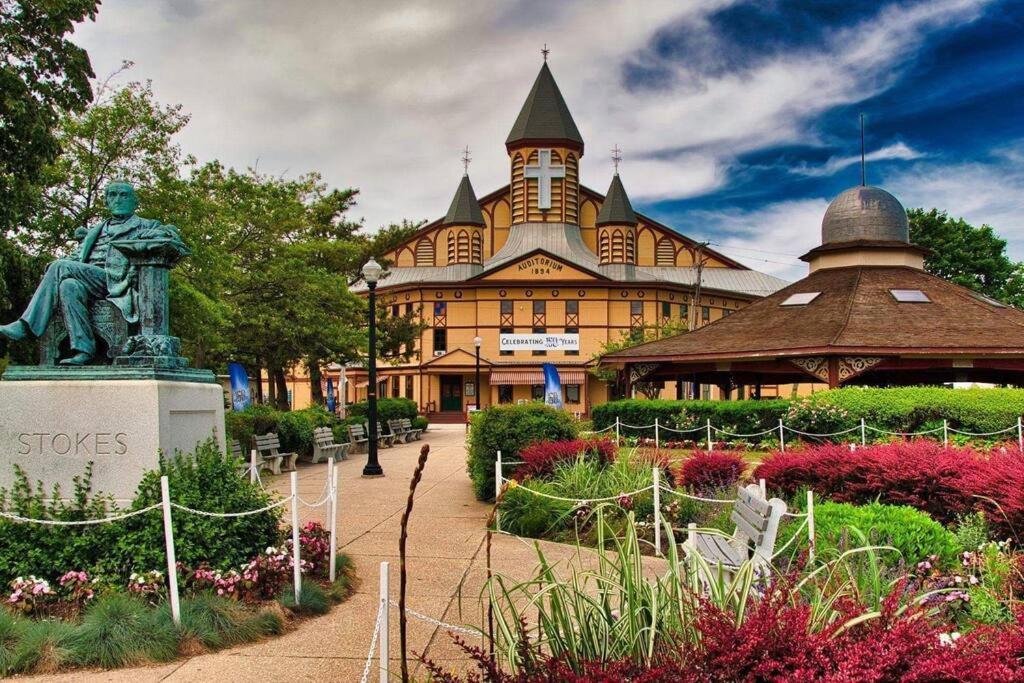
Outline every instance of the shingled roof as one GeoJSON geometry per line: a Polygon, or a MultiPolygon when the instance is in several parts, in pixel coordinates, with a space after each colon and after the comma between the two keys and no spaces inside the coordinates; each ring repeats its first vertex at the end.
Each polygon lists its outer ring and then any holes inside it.
{"type": "Polygon", "coordinates": [[[468,175],[464,175],[461,181],[448,211],[443,221],[443,225],[470,225],[485,226],[484,219],[468,175]]]}
{"type": "Polygon", "coordinates": [[[546,62],[542,67],[506,141],[506,145],[524,141],[567,141],[583,147],[583,140],[546,62]]]}
{"type": "Polygon", "coordinates": [[[605,361],[630,363],[669,360],[677,362],[790,357],[811,354],[859,354],[898,355],[935,353],[946,354],[1020,354],[1024,344],[1024,312],[995,302],[916,268],[897,266],[859,266],[819,269],[803,279],[698,330],[644,344],[604,356],[605,361]],[[920,290],[929,298],[929,303],[900,303],[891,290],[920,290]],[[782,305],[793,293],[820,293],[805,305],[782,305]]]}
{"type": "Polygon", "coordinates": [[[614,174],[603,204],[596,218],[596,226],[613,224],[622,225],[635,225],[638,221],[618,174],[614,174]]]}

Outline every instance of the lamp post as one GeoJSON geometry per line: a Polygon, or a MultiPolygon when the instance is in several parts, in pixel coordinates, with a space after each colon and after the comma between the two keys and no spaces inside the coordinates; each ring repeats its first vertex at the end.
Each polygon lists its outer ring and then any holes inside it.
{"type": "Polygon", "coordinates": [[[363,278],[368,287],[369,314],[368,385],[367,389],[368,407],[368,458],[362,474],[365,477],[379,477],[385,475],[378,459],[377,381],[376,376],[376,298],[375,291],[376,285],[383,268],[372,258],[362,268],[363,278]]]}
{"type": "Polygon", "coordinates": [[[476,355],[475,362],[475,380],[476,402],[477,410],[482,410],[482,393],[480,373],[480,351],[482,343],[482,339],[480,336],[476,336],[473,341],[475,346],[476,355]]]}

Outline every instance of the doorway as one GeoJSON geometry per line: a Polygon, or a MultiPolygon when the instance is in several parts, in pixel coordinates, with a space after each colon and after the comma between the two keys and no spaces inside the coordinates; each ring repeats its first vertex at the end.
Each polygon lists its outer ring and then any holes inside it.
{"type": "Polygon", "coordinates": [[[462,394],[462,378],[458,375],[442,375],[440,378],[441,390],[441,405],[440,407],[442,412],[462,412],[463,407],[462,394]]]}

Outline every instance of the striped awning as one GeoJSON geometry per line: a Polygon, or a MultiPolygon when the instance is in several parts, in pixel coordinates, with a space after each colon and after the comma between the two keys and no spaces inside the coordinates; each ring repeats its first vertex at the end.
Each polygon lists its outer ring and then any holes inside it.
{"type": "MultiPolygon", "coordinates": [[[[541,369],[502,369],[492,368],[489,377],[489,385],[537,385],[544,384],[544,375],[541,369]]],[[[575,368],[571,369],[558,369],[560,381],[563,385],[576,384],[582,385],[586,383],[586,370],[575,368]]]]}

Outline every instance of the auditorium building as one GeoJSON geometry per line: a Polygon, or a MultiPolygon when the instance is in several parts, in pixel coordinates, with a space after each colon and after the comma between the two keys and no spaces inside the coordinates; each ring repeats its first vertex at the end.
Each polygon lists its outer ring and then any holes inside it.
{"type": "MultiPolygon", "coordinates": [[[[625,390],[624,385],[602,381],[591,370],[605,343],[671,323],[700,328],[784,287],[787,282],[750,269],[632,208],[625,179],[616,172],[605,194],[579,184],[585,142],[545,62],[505,140],[510,183],[478,196],[468,175],[453,179],[454,198],[446,215],[428,223],[385,258],[388,265],[377,286],[378,302],[396,315],[418,310],[425,327],[412,363],[379,367],[379,397],[409,397],[435,419],[460,419],[471,406],[529,401],[543,397],[542,363],[553,363],[559,371],[566,409],[581,414],[625,390]],[[480,386],[476,386],[476,338],[480,338],[480,386]]],[[[720,389],[670,378],[658,383],[664,397],[719,397],[720,389]]],[[[348,369],[345,384],[347,401],[360,400],[366,395],[366,370],[348,369]]],[[[761,386],[765,396],[781,391],[776,385],[761,386]]],[[[360,282],[353,290],[365,294],[366,286],[360,282]]]]}

